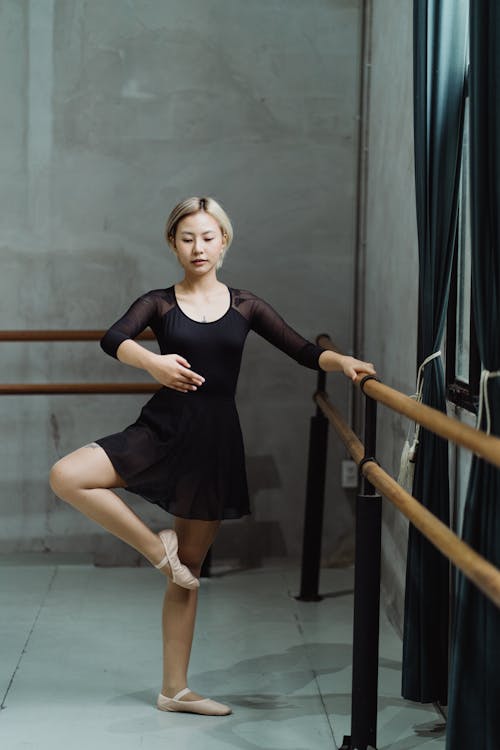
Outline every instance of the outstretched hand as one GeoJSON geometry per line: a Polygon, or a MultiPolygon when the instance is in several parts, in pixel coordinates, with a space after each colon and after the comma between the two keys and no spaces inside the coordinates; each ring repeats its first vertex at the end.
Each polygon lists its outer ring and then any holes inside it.
{"type": "Polygon", "coordinates": [[[147,369],[154,379],[165,386],[184,393],[194,391],[206,381],[203,377],[190,369],[191,366],[187,360],[181,356],[176,354],[170,354],[166,355],[157,355],[147,369]]]}
{"type": "Polygon", "coordinates": [[[345,355],[341,359],[342,370],[345,375],[352,380],[355,381],[358,374],[362,373],[371,375],[375,375],[376,372],[373,364],[353,358],[353,357],[345,355]]]}

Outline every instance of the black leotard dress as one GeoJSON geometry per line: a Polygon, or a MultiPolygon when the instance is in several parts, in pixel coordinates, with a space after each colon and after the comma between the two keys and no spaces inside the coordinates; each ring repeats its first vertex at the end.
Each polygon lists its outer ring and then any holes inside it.
{"type": "Polygon", "coordinates": [[[126,489],[160,506],[172,514],[183,518],[209,520],[238,518],[250,512],[242,435],[234,399],[244,343],[249,330],[253,330],[301,364],[312,369],[318,369],[318,359],[323,349],[306,340],[290,327],[271,306],[250,292],[229,287],[231,302],[225,314],[213,322],[197,322],[186,315],[177,304],[174,287],[153,290],[139,297],[128,310],[106,333],[100,342],[104,351],[115,358],[118,347],[125,339],[132,339],[149,326],[155,334],[162,354],[176,353],[187,359],[193,371],[205,377],[205,383],[195,391],[184,393],[163,386],[143,407],[137,420],[120,432],[96,440],[106,452],[118,473],[126,483],[126,489]]]}

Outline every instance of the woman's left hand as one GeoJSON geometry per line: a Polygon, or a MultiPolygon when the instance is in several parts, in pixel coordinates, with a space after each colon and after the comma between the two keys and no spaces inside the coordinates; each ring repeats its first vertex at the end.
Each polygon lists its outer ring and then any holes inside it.
{"type": "Polygon", "coordinates": [[[375,375],[376,372],[373,364],[359,360],[347,355],[342,355],[340,362],[343,373],[349,378],[355,381],[358,374],[362,373],[366,374],[375,375]]]}

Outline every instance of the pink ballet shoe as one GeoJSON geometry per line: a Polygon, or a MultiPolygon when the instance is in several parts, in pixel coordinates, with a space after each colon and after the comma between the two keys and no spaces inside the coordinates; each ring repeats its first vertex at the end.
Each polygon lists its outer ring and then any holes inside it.
{"type": "Polygon", "coordinates": [[[194,589],[198,588],[200,584],[198,579],[194,577],[188,567],[181,563],[178,557],[178,543],[177,536],[174,530],[168,529],[159,532],[159,536],[164,546],[166,553],[164,557],[155,567],[160,570],[168,564],[170,567],[172,575],[172,580],[179,586],[189,589],[194,589]]]}
{"type": "Polygon", "coordinates": [[[229,706],[207,698],[189,701],[179,700],[191,690],[187,687],[177,693],[173,698],[165,697],[161,692],[158,696],[157,705],[158,709],[165,711],[182,712],[188,712],[203,715],[221,716],[231,714],[232,710],[229,706]]]}

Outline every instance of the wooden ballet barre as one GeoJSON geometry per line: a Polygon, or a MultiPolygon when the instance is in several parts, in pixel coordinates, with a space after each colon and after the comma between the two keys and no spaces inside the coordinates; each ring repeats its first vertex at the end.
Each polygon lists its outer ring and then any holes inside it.
{"type": "MultiPolygon", "coordinates": [[[[0,342],[15,341],[36,341],[40,342],[61,341],[97,341],[101,339],[107,331],[104,330],[49,330],[0,330],[0,342]]],[[[155,340],[155,334],[149,329],[139,334],[136,338],[144,340],[155,340]]]]}
{"type": "Polygon", "coordinates": [[[125,383],[111,382],[109,383],[61,383],[39,384],[0,384],[0,395],[33,395],[50,394],[54,395],[77,394],[129,394],[154,393],[162,387],[157,383],[125,383]]]}
{"type": "MultiPolygon", "coordinates": [[[[448,416],[442,412],[426,405],[419,403],[378,381],[371,379],[366,381],[363,387],[364,393],[384,405],[418,423],[430,431],[449,441],[467,448],[482,458],[500,468],[500,438],[485,433],[448,416]]],[[[363,374],[356,379],[356,384],[359,385],[363,379],[363,374]]]]}
{"type": "MultiPolygon", "coordinates": [[[[392,388],[374,379],[367,379],[362,389],[366,395],[414,421],[427,429],[443,438],[468,449],[482,458],[495,465],[500,467],[500,438],[485,433],[448,416],[442,412],[426,405],[422,404],[392,388]]],[[[324,348],[337,351],[327,335],[318,336],[318,344],[324,348]]],[[[355,382],[359,387],[366,375],[360,373],[355,382]]]]}
{"type": "MultiPolygon", "coordinates": [[[[369,461],[362,466],[361,472],[377,490],[402,512],[409,521],[443,554],[458,568],[489,598],[500,608],[500,571],[461,539],[417,500],[407,492],[374,461],[369,461]]],[[[327,394],[319,392],[315,395],[314,399],[337,433],[355,462],[359,465],[364,453],[364,448],[361,442],[329,400],[327,394]]]]}
{"type": "MultiPolygon", "coordinates": [[[[0,395],[31,395],[50,394],[54,395],[67,394],[117,394],[122,393],[135,394],[156,392],[161,386],[156,383],[123,383],[112,382],[108,383],[62,383],[40,384],[0,384],[0,395]]],[[[80,342],[85,341],[99,341],[105,334],[106,330],[86,329],[63,330],[51,329],[42,330],[0,330],[0,342],[15,342],[28,341],[43,342],[66,341],[80,342]]],[[[144,340],[157,340],[151,329],[147,329],[134,338],[144,340]]]]}
{"type": "Polygon", "coordinates": [[[314,399],[324,414],[335,429],[351,456],[358,466],[364,455],[364,447],[362,443],[331,402],[325,392],[319,392],[314,395],[314,399]]]}

